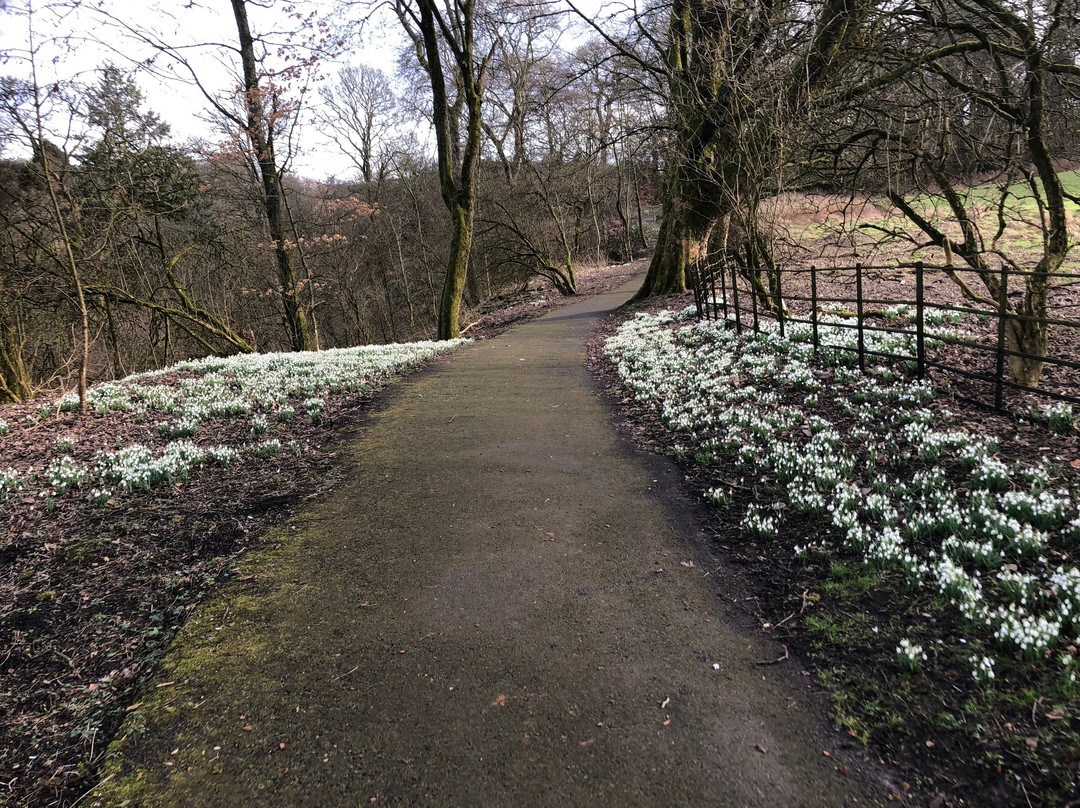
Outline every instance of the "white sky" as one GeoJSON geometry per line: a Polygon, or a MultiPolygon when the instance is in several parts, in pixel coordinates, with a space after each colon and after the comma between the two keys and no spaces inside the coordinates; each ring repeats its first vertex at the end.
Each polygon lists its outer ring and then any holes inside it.
{"type": "MultiPolygon", "coordinates": [[[[225,0],[208,0],[199,4],[182,0],[163,0],[150,4],[105,0],[95,4],[114,12],[126,25],[153,33],[171,45],[181,43],[207,88],[221,94],[236,84],[233,54],[222,48],[210,47],[214,42],[234,46],[237,31],[230,6],[225,0]]],[[[76,80],[91,84],[96,81],[95,71],[110,61],[123,69],[153,53],[151,48],[122,33],[119,26],[109,26],[93,11],[81,10],[60,16],[40,1],[32,3],[34,35],[41,49],[37,59],[38,82],[41,87],[76,80]],[[50,37],[71,36],[66,47],[54,44],[50,37]]],[[[141,73],[135,77],[144,95],[145,107],[157,113],[171,127],[174,141],[182,142],[191,139],[217,140],[211,126],[204,118],[209,105],[191,84],[180,81],[181,70],[171,79],[141,73]]],[[[355,165],[307,121],[299,133],[299,150],[292,165],[293,173],[315,179],[355,177],[355,165]]],[[[9,10],[0,11],[0,50],[9,54],[8,62],[0,67],[3,74],[28,77],[27,53],[29,37],[26,9],[31,0],[0,0],[9,10]]],[[[331,78],[344,64],[369,64],[393,76],[400,33],[395,26],[388,26],[382,35],[369,28],[362,48],[345,51],[339,62],[323,64],[321,73],[331,78]]],[[[283,11],[292,7],[298,13],[313,12],[335,30],[339,23],[331,18],[331,0],[297,0],[288,4],[270,1],[266,9],[249,2],[248,13],[251,27],[256,33],[290,26],[283,11]]],[[[309,109],[320,100],[313,87],[306,98],[309,109]]],[[[579,7],[600,7],[602,0],[581,0],[579,7]]],[[[167,63],[162,57],[156,64],[162,74],[167,63]]]]}
{"type": "MultiPolygon", "coordinates": [[[[96,71],[109,62],[126,69],[154,51],[118,29],[109,29],[93,12],[81,11],[61,17],[35,6],[33,19],[34,37],[40,49],[36,62],[39,86],[76,81],[96,83],[96,71]],[[63,46],[48,40],[54,35],[70,35],[69,43],[63,46]]],[[[144,5],[112,1],[102,4],[122,15],[125,23],[154,33],[170,44],[182,43],[203,84],[213,93],[227,93],[236,83],[237,71],[230,61],[234,54],[211,45],[215,42],[234,46],[237,34],[230,6],[223,0],[215,0],[215,7],[200,7],[177,0],[164,0],[158,5],[171,10],[162,13],[144,5]]],[[[173,139],[180,142],[190,139],[217,140],[212,126],[205,118],[209,105],[200,92],[187,80],[183,68],[170,66],[163,56],[155,63],[159,74],[171,73],[175,78],[141,72],[135,78],[144,95],[144,107],[157,113],[171,127],[173,139]]],[[[344,178],[355,174],[355,167],[328,138],[321,136],[314,126],[306,122],[298,139],[300,148],[292,167],[294,173],[320,180],[332,175],[344,178]]],[[[11,0],[8,11],[0,11],[0,49],[10,55],[0,70],[3,74],[29,77],[27,57],[30,38],[27,16],[16,11],[25,8],[25,0],[11,0]]],[[[389,36],[370,37],[361,51],[345,52],[339,61],[322,65],[321,73],[332,77],[344,64],[366,63],[393,74],[395,52],[389,36]]],[[[259,32],[283,27],[280,9],[285,5],[277,2],[270,11],[251,4],[248,11],[252,31],[259,32]]],[[[300,1],[294,7],[316,11],[331,4],[300,1]]],[[[314,88],[307,95],[307,107],[319,102],[314,88]]],[[[54,120],[55,129],[64,125],[54,120]]]]}

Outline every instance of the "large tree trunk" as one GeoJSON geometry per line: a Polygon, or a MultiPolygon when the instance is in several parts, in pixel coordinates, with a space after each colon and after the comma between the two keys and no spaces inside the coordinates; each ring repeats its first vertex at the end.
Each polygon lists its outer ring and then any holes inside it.
{"type": "Polygon", "coordinates": [[[467,275],[474,228],[477,173],[483,136],[482,99],[484,76],[490,53],[478,63],[474,61],[473,27],[475,8],[475,0],[463,0],[451,9],[452,17],[447,21],[437,0],[417,0],[415,12],[403,6],[396,11],[417,47],[417,54],[430,79],[433,96],[433,121],[435,130],[441,195],[451,216],[451,244],[438,314],[438,338],[455,339],[459,334],[460,309],[467,275]],[[449,103],[439,35],[452,53],[459,87],[455,105],[449,103]],[[463,103],[466,113],[465,141],[460,151],[459,103],[463,103]]]}
{"type": "Polygon", "coordinates": [[[686,291],[686,282],[689,266],[689,260],[686,248],[686,240],[680,237],[677,217],[672,214],[675,201],[665,198],[657,242],[646,277],[634,300],[686,291]]]}
{"type": "Polygon", "coordinates": [[[9,310],[0,307],[0,403],[9,403],[24,400],[32,395],[32,383],[23,360],[22,343],[17,325],[9,317],[9,310]]]}
{"type": "MultiPolygon", "coordinates": [[[[715,201],[698,198],[692,202],[678,192],[682,184],[672,180],[672,189],[665,198],[657,244],[646,278],[634,299],[638,300],[650,297],[684,292],[693,281],[697,265],[707,258],[709,240],[715,225],[722,217],[722,211],[715,201]]],[[[716,185],[714,191],[724,190],[721,185],[716,185]]]]}
{"type": "Polygon", "coordinates": [[[247,132],[258,164],[262,187],[262,202],[267,219],[269,235],[274,245],[279,289],[284,311],[284,322],[291,349],[299,351],[311,350],[311,344],[306,315],[301,301],[298,279],[289,245],[289,231],[287,226],[284,193],[273,143],[273,121],[268,120],[265,107],[266,89],[260,86],[253,40],[247,18],[245,0],[231,0],[238,31],[244,78],[244,96],[247,119],[247,132]]]}
{"type": "Polygon", "coordinates": [[[1048,345],[1048,334],[1045,325],[1024,321],[1011,320],[1006,329],[1006,348],[1010,351],[1027,354],[1031,356],[1008,356],[1009,375],[1014,383],[1030,387],[1037,387],[1044,364],[1042,360],[1034,357],[1046,357],[1048,345]]]}
{"type": "Polygon", "coordinates": [[[460,311],[469,262],[474,223],[472,212],[460,204],[451,208],[452,230],[449,256],[439,309],[438,332],[438,339],[454,339],[459,335],[460,311]]]}

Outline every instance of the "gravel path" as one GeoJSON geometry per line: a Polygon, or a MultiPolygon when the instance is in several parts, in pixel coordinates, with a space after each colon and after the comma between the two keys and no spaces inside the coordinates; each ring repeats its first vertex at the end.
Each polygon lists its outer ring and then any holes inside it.
{"type": "Polygon", "coordinates": [[[239,581],[195,612],[127,728],[140,730],[116,749],[97,804],[233,806],[298,805],[568,806],[613,805],[839,806],[881,803],[881,788],[860,780],[823,721],[820,701],[791,664],[759,665],[783,650],[736,627],[730,604],[694,531],[694,506],[679,499],[677,470],[661,458],[640,455],[619,438],[584,366],[586,339],[597,318],[629,297],[636,283],[598,295],[465,349],[399,385],[354,444],[350,481],[271,539],[271,548],[242,559],[239,581]]]}

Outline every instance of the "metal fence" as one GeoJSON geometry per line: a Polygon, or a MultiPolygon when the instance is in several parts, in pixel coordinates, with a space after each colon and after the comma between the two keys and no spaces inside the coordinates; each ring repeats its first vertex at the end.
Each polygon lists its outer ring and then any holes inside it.
{"type": "Polygon", "coordinates": [[[1053,272],[1047,317],[1037,317],[1009,307],[1010,284],[1014,294],[1021,291],[1036,273],[1003,267],[994,273],[999,289],[994,306],[979,307],[956,293],[961,282],[978,291],[977,296],[991,302],[981,270],[914,263],[883,266],[787,267],[757,273],[757,280],[777,305],[767,309],[753,290],[751,272],[732,264],[697,266],[693,285],[698,315],[700,319],[724,319],[740,331],[760,331],[763,317],[776,321],[782,337],[791,323],[809,324],[815,351],[821,348],[822,317],[832,314],[828,325],[857,331],[856,346],[831,346],[857,352],[859,368],[864,370],[869,357],[913,362],[920,381],[932,372],[968,382],[957,396],[1004,412],[1011,411],[1008,391],[1029,393],[1049,399],[1080,404],[1080,389],[1069,371],[1080,371],[1080,285],[1075,300],[1054,303],[1056,298],[1073,295],[1068,286],[1080,283],[1080,273],[1053,272]],[[1010,320],[1041,323],[1052,329],[1046,357],[1008,348],[1007,331],[1010,320]],[[914,352],[910,355],[869,349],[865,338],[871,331],[913,336],[914,352]],[[1016,383],[1008,376],[1008,357],[1021,357],[1045,363],[1038,387],[1016,383]],[[975,338],[950,336],[935,328],[940,320],[950,316],[966,327],[972,327],[975,338]],[[889,320],[879,307],[908,307],[909,323],[897,324],[889,320]],[[1065,379],[1056,383],[1043,383],[1055,367],[1065,379]],[[866,293],[867,279],[873,281],[874,290],[866,293]],[[946,349],[928,350],[928,342],[946,349]],[[892,281],[881,282],[885,274],[893,274],[892,281]],[[913,280],[913,294],[906,291],[913,280]]]}

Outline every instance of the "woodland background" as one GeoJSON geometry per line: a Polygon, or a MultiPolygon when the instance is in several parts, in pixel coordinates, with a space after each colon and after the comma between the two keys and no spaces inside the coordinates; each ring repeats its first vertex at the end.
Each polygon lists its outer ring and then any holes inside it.
{"type": "MultiPolygon", "coordinates": [[[[252,351],[302,350],[458,334],[475,311],[496,305],[500,296],[541,282],[565,295],[576,292],[575,266],[622,262],[655,250],[641,297],[683,290],[705,262],[736,261],[766,308],[776,308],[777,263],[808,259],[807,244],[783,224],[793,200],[813,193],[832,201],[830,244],[932,252],[969,301],[1000,308],[994,270],[1003,263],[1035,273],[1007,307],[1013,314],[1045,317],[1075,234],[1076,196],[1069,183],[1080,115],[1080,23],[1075,2],[992,0],[678,0],[586,9],[550,2],[400,0],[390,3],[278,4],[233,0],[218,42],[130,19],[118,3],[8,3],[7,28],[25,30],[25,41],[4,53],[11,72],[0,87],[0,402],[160,367],[191,356],[252,351]],[[205,137],[178,142],[138,88],[177,81],[206,100],[205,137]],[[292,169],[314,133],[332,139],[356,168],[348,179],[315,180],[292,169]],[[114,50],[116,60],[65,81],[40,82],[47,53],[76,52],[90,40],[114,50]],[[397,62],[387,71],[359,63],[376,35],[397,62]],[[884,221],[859,218],[870,199],[892,217],[884,221]],[[982,282],[961,282],[955,264],[976,269],[982,282]]],[[[1047,327],[1020,316],[1009,322],[1010,350],[1045,356],[1047,327]]],[[[1014,356],[1013,378],[1037,382],[1041,363],[1014,356]]],[[[158,9],[182,27],[184,10],[158,9]]]]}

